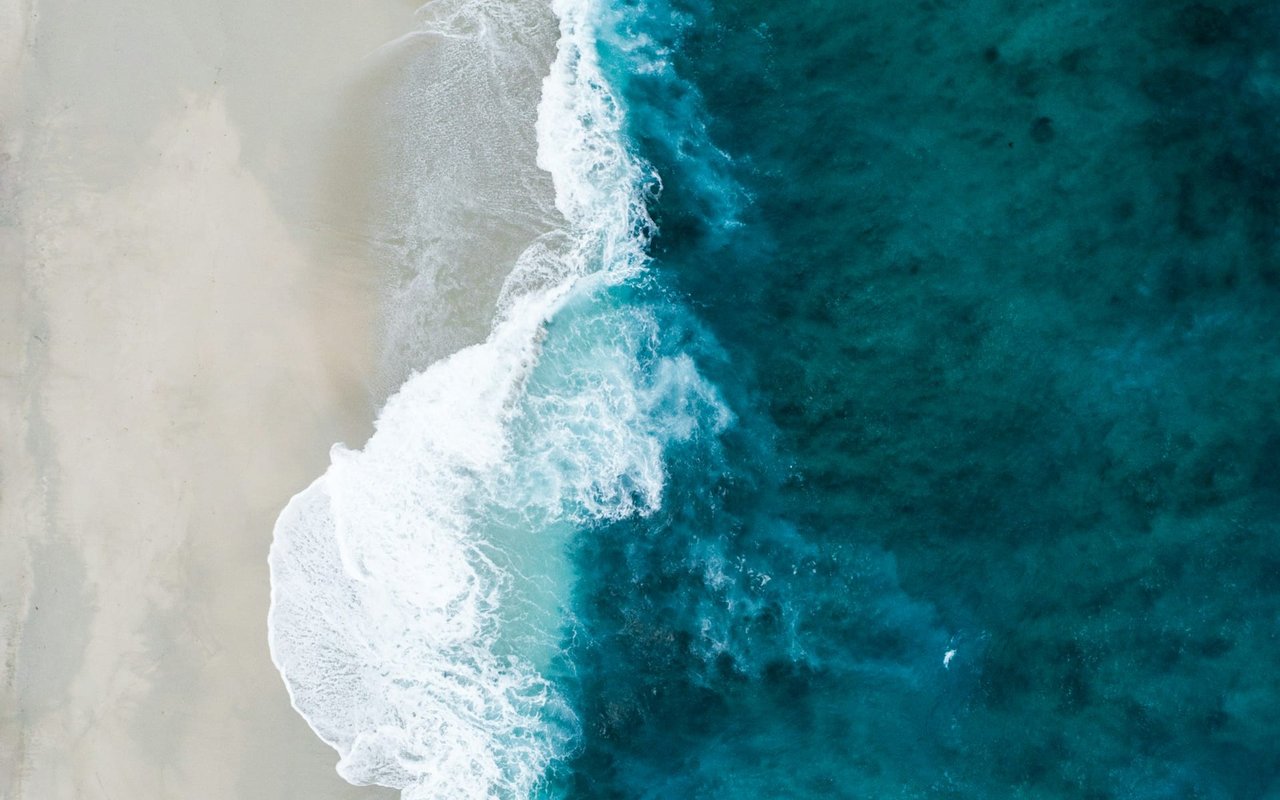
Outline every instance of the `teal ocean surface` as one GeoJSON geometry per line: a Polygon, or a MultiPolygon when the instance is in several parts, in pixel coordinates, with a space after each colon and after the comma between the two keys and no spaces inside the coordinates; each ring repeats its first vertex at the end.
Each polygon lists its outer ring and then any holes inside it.
{"type": "Polygon", "coordinates": [[[748,415],[720,464],[675,454],[680,486],[661,519],[634,523],[589,547],[580,612],[595,625],[586,695],[588,747],[576,765],[582,797],[1259,797],[1280,792],[1280,128],[1280,6],[1264,3],[990,3],[719,0],[646,4],[624,16],[610,40],[636,143],[665,182],[655,206],[657,267],[725,350],[715,376],[748,415]],[[724,608],[737,637],[709,663],[697,649],[706,604],[724,608]],[[691,542],[711,538],[728,552],[742,596],[720,589],[691,542]],[[627,59],[644,33],[666,48],[669,70],[643,72],[627,59]]]}
{"type": "MultiPolygon", "coordinates": [[[[421,654],[398,663],[394,719],[318,724],[290,673],[287,646],[272,644],[301,711],[343,755],[349,779],[403,787],[406,797],[758,798],[1280,798],[1280,137],[1280,5],[1275,3],[764,0],[557,1],[563,39],[538,121],[560,108],[579,121],[548,165],[574,242],[566,282],[506,318],[536,329],[494,401],[496,456],[479,464],[432,443],[431,459],[459,459],[440,490],[466,497],[432,508],[476,576],[453,594],[394,601],[481,619],[443,644],[406,622],[399,635],[423,640],[421,654]],[[421,755],[462,736],[472,755],[439,764],[421,755]],[[451,719],[443,733],[409,724],[407,709],[451,719]],[[359,731],[395,729],[384,747],[359,731]],[[425,658],[445,681],[412,672],[425,658]],[[435,705],[408,705],[420,686],[435,705]]],[[[482,353],[523,338],[499,324],[482,353]]],[[[413,381],[453,387],[435,365],[413,381]]]]}

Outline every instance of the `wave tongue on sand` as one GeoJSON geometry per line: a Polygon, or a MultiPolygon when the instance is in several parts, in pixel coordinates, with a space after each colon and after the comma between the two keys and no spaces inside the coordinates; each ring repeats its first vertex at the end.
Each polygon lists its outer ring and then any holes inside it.
{"type": "MultiPolygon", "coordinates": [[[[329,470],[289,502],[277,521],[269,560],[273,594],[268,626],[271,652],[297,710],[341,758],[337,769],[349,782],[401,788],[405,798],[522,798],[539,790],[553,764],[572,753],[579,722],[549,674],[563,634],[573,576],[567,549],[572,537],[591,524],[654,512],[662,501],[665,446],[729,424],[730,414],[688,357],[660,350],[656,316],[646,306],[626,303],[624,287],[644,270],[650,225],[643,200],[652,177],[625,145],[622,106],[601,71],[594,41],[595,0],[556,0],[561,35],[537,114],[538,164],[551,174],[563,225],[532,242],[507,278],[488,339],[444,358],[411,376],[381,410],[373,437],[361,451],[334,446],[329,470]]],[[[497,48],[522,35],[508,8],[453,2],[434,6],[445,37],[479,38],[497,48]]]]}

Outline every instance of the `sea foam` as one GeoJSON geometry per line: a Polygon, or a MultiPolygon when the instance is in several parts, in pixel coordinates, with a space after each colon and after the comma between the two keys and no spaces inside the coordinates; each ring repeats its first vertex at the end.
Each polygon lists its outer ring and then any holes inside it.
{"type": "MultiPolygon", "coordinates": [[[[573,752],[579,723],[549,674],[563,636],[572,578],[567,546],[596,523],[654,512],[663,500],[665,446],[707,429],[721,430],[732,421],[715,389],[701,377],[690,358],[663,349],[656,315],[642,304],[628,303],[619,289],[643,272],[651,224],[643,202],[657,181],[627,149],[622,106],[602,74],[595,45],[596,8],[593,0],[556,0],[561,37],[537,114],[538,163],[553,176],[556,205],[567,224],[530,245],[506,281],[493,330],[484,342],[462,349],[414,374],[385,405],[363,450],[334,446],[329,470],[290,502],[277,521],[271,553],[270,647],[295,708],[341,757],[337,770],[352,783],[399,787],[407,800],[528,797],[543,787],[549,768],[573,752]]],[[[490,31],[481,5],[469,25],[457,22],[466,4],[451,3],[451,37],[490,31]]]]}

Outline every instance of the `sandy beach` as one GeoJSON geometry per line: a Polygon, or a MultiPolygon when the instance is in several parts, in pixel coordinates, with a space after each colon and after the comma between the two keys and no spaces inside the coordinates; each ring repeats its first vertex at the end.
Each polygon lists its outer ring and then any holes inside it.
{"type": "Polygon", "coordinates": [[[387,79],[387,60],[369,56],[413,27],[414,4],[399,2],[127,2],[95,5],[9,0],[0,9],[0,410],[0,796],[8,800],[76,798],[320,798],[392,796],[391,792],[347,786],[331,769],[337,758],[294,713],[266,649],[267,553],[274,517],[288,498],[324,469],[330,442],[363,443],[382,388],[376,375],[376,251],[368,232],[374,174],[365,134],[380,122],[359,90],[387,79]]]}

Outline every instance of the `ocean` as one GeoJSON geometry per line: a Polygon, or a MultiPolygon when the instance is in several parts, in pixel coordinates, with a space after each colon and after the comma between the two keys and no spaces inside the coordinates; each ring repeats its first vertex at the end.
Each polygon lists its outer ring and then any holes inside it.
{"type": "MultiPolygon", "coordinates": [[[[536,30],[557,40],[535,110],[511,101],[512,136],[536,136],[537,175],[503,189],[522,201],[512,259],[490,259],[492,325],[471,344],[446,347],[460,293],[423,295],[461,251],[498,224],[483,191],[463,210],[423,222],[429,256],[407,266],[389,345],[407,376],[363,449],[335,448],[332,467],[281,513],[272,550],[271,651],[299,712],[338,753],[344,778],[400,788],[405,798],[1280,798],[1280,139],[1280,4],[924,1],[556,0],[551,5],[454,1],[425,6],[428,35],[459,42],[493,100],[524,97],[502,81],[504,65],[536,63],[536,30]]],[[[468,171],[454,171],[444,207],[466,193],[468,171]]]]}

